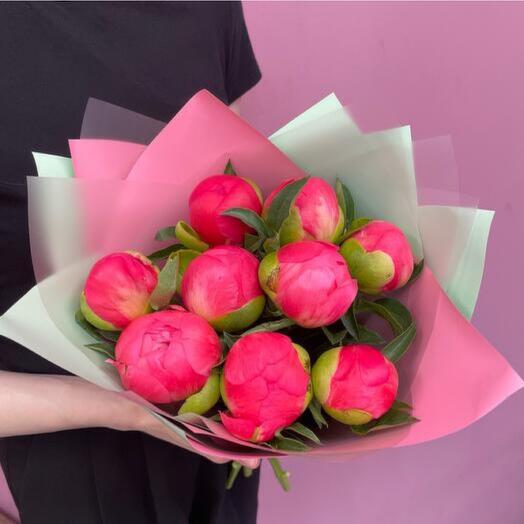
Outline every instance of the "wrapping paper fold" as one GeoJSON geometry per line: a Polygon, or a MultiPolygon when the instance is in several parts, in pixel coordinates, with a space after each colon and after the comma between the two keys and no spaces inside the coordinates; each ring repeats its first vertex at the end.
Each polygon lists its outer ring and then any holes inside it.
{"type": "MultiPolygon", "coordinates": [[[[98,101],[89,102],[80,139],[69,141],[75,178],[69,178],[68,160],[36,157],[40,178],[29,180],[30,230],[34,268],[39,284],[0,318],[0,332],[67,370],[107,389],[122,390],[114,369],[103,362],[103,358],[83,347],[87,336],[75,325],[74,314],[85,277],[94,258],[111,251],[130,248],[148,252],[159,247],[152,240],[156,230],[186,216],[188,194],[197,181],[222,169],[230,158],[239,174],[253,178],[266,192],[284,178],[303,176],[304,172],[333,181],[338,175],[355,195],[359,214],[391,220],[404,229],[418,258],[425,257],[427,266],[417,281],[401,294],[413,312],[419,330],[414,344],[399,366],[401,390],[398,397],[411,403],[420,423],[364,437],[352,436],[346,427],[333,422],[321,435],[324,445],[307,452],[312,455],[351,456],[376,449],[414,444],[447,435],[474,422],[522,386],[522,380],[488,341],[468,321],[473,311],[481,281],[492,211],[476,209],[474,198],[458,194],[457,177],[449,142],[441,138],[421,145],[414,160],[410,129],[406,127],[364,135],[333,94],[266,139],[206,91],[198,93],[167,125],[98,101]],[[441,170],[441,187],[417,187],[415,165],[423,178],[432,170],[441,170]],[[437,205],[440,197],[447,205],[437,205]]],[[[163,423],[194,451],[223,458],[263,457],[282,454],[264,446],[239,442],[214,421],[197,416],[166,417],[163,423]]],[[[148,408],[160,414],[160,409],[147,404],[148,408]]]]}

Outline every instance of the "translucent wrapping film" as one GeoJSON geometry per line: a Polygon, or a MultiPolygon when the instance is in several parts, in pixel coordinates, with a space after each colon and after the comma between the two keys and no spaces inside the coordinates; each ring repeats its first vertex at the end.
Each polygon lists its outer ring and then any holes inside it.
{"type": "MultiPolygon", "coordinates": [[[[404,229],[418,259],[424,258],[427,266],[417,281],[401,293],[417,322],[417,339],[399,365],[400,385],[399,398],[412,404],[420,423],[362,438],[348,435],[347,429],[334,425],[322,438],[326,444],[309,452],[313,455],[350,456],[380,448],[412,444],[443,436],[471,424],[523,385],[522,381],[498,352],[476,331],[466,318],[472,314],[481,280],[492,212],[477,209],[475,199],[460,193],[450,138],[442,137],[413,144],[409,126],[363,135],[347,111],[332,94],[267,139],[206,92],[198,93],[167,125],[99,101],[89,101],[80,140],[70,141],[75,178],[68,177],[63,163],[37,162],[40,177],[29,179],[29,223],[33,261],[38,284],[0,319],[0,333],[16,340],[56,364],[105,388],[121,390],[117,373],[96,354],[84,348],[87,335],[75,325],[74,315],[87,273],[95,259],[111,251],[134,249],[148,253],[165,245],[152,240],[157,230],[186,217],[189,192],[201,178],[221,171],[230,158],[239,174],[256,180],[265,193],[283,179],[307,173],[333,182],[337,176],[344,181],[355,196],[358,215],[387,219],[404,229]]],[[[221,425],[204,417],[186,415],[165,420],[165,427],[196,452],[225,458],[260,457],[281,453],[265,447],[240,441],[227,433],[221,425]]]]}
{"type": "Polygon", "coordinates": [[[165,123],[154,119],[95,98],[90,98],[87,103],[81,129],[80,137],[90,139],[108,139],[119,140],[144,144],[150,143],[154,137],[158,134],[165,125],[165,123]]]}

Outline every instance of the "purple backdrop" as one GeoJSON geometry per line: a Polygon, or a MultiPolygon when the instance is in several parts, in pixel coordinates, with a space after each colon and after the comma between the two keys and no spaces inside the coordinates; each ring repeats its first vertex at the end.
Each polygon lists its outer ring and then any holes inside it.
{"type": "MultiPolygon", "coordinates": [[[[246,18],[263,75],[261,83],[248,95],[242,105],[242,114],[264,133],[270,133],[294,115],[334,90],[345,104],[350,104],[359,123],[368,131],[410,123],[416,139],[451,133],[461,177],[461,191],[480,196],[480,206],[496,209],[485,275],[474,322],[523,376],[524,372],[522,277],[517,272],[524,255],[522,236],[524,229],[524,97],[524,4],[468,3],[281,3],[249,2],[244,4],[246,18]]],[[[285,462],[292,471],[293,491],[283,494],[268,468],[263,468],[259,524],[319,523],[461,524],[524,523],[523,473],[524,469],[524,393],[520,392],[472,427],[441,440],[409,448],[383,452],[340,464],[296,459],[285,462]]]]}
{"type": "MultiPolygon", "coordinates": [[[[331,91],[335,91],[345,103],[350,104],[360,124],[369,130],[411,123],[416,139],[450,133],[453,139],[464,192],[480,195],[481,205],[496,210],[484,282],[474,322],[524,376],[522,276],[517,272],[524,255],[522,236],[524,229],[524,178],[521,171],[524,164],[524,4],[466,3],[419,4],[413,3],[253,3],[245,3],[245,14],[264,78],[242,105],[243,114],[266,134],[331,91]]],[[[524,393],[520,392],[472,427],[442,440],[410,448],[383,452],[340,464],[294,459],[285,463],[293,472],[293,492],[283,494],[265,466],[260,497],[260,524],[328,523],[453,524],[516,524],[524,521],[523,475],[524,467],[524,393]]],[[[0,508],[6,491],[0,488],[0,508]]]]}

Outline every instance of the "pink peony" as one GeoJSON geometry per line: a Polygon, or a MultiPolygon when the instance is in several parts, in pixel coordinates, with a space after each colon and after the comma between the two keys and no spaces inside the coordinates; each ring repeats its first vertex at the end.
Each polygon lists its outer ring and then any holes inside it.
{"type": "Polygon", "coordinates": [[[312,370],[312,378],[314,395],[330,416],[343,423],[353,425],[363,424],[380,417],[390,409],[396,397],[398,386],[398,376],[395,366],[374,347],[360,344],[330,349],[322,354],[315,363],[312,370]]]}
{"type": "Polygon", "coordinates": [[[149,259],[137,252],[119,252],[107,255],[94,264],[87,278],[81,300],[81,309],[84,316],[89,322],[100,329],[109,330],[120,330],[126,327],[132,320],[150,312],[150,296],[158,283],[158,270],[149,259]]]}
{"type": "Polygon", "coordinates": [[[290,337],[277,333],[264,332],[247,335],[239,339],[232,347],[227,356],[221,380],[221,389],[223,398],[229,410],[229,414],[220,413],[222,422],[228,431],[238,438],[255,442],[264,442],[272,439],[276,432],[293,423],[303,412],[311,399],[310,370],[309,355],[302,347],[292,343],[290,337]]]}
{"type": "MultiPolygon", "coordinates": [[[[310,178],[297,195],[290,209],[289,215],[284,221],[280,229],[279,241],[281,245],[296,241],[309,239],[336,242],[343,230],[344,218],[343,213],[339,205],[335,191],[327,182],[320,178],[310,178]]],[[[283,182],[274,190],[270,194],[264,203],[262,215],[266,217],[273,199],[284,187],[298,179],[288,179],[283,182]]]]}
{"type": "Polygon", "coordinates": [[[179,307],[173,307],[138,318],[130,323],[120,336],[116,345],[114,366],[118,369],[124,387],[136,393],[148,401],[163,404],[186,399],[203,389],[211,375],[213,367],[217,365],[221,357],[221,347],[217,334],[205,320],[179,307]]]}
{"type": "Polygon", "coordinates": [[[258,281],[258,259],[245,249],[235,246],[218,246],[205,252],[190,262],[183,276],[181,287],[181,292],[184,303],[188,309],[206,319],[215,329],[234,332],[245,328],[257,320],[264,308],[265,302],[265,297],[258,281]]]}
{"type": "Polygon", "coordinates": [[[189,199],[190,223],[193,228],[204,241],[211,245],[228,244],[243,244],[245,232],[253,231],[238,219],[221,215],[222,212],[232,208],[243,208],[252,210],[256,213],[260,213],[262,207],[260,191],[255,184],[248,180],[237,176],[227,175],[215,175],[205,179],[196,186],[192,192],[189,199]]]}
{"type": "Polygon", "coordinates": [[[312,328],[329,325],[341,318],[351,305],[357,294],[357,284],[351,277],[346,264],[335,245],[317,241],[303,241],[286,245],[277,251],[266,256],[260,264],[259,277],[263,289],[284,314],[303,327],[312,328]]]}
{"type": "Polygon", "coordinates": [[[391,223],[379,220],[373,220],[345,240],[341,247],[341,254],[345,259],[352,275],[357,279],[360,289],[364,292],[370,294],[376,294],[397,289],[406,284],[413,272],[414,262],[411,248],[404,234],[398,227],[391,223]]]}

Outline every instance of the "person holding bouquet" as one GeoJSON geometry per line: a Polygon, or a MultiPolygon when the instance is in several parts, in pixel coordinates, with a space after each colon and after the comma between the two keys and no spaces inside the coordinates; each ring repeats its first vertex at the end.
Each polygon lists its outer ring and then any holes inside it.
{"type": "MultiPolygon", "coordinates": [[[[34,146],[52,153],[67,155],[62,137],[78,134],[77,126],[90,95],[167,121],[196,92],[204,87],[227,104],[233,104],[261,78],[244,22],[240,2],[189,3],[121,2],[30,3],[3,4],[0,8],[0,28],[4,43],[0,47],[0,56],[5,67],[0,92],[1,123],[0,128],[0,218],[3,252],[0,264],[1,314],[34,284],[27,227],[26,175],[34,171],[29,150],[34,146]]],[[[249,478],[239,478],[231,491],[224,490],[228,468],[164,442],[163,425],[134,403],[70,375],[17,344],[2,338],[0,342],[0,438],[0,460],[23,522],[40,524],[65,522],[86,523],[254,523],[256,518],[258,471],[249,478]]]]}

